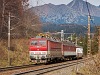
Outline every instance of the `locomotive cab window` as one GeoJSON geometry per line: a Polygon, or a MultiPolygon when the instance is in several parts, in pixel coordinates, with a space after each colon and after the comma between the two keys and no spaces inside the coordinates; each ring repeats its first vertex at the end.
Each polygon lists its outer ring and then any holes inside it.
{"type": "Polygon", "coordinates": [[[46,46],[46,41],[40,40],[39,43],[41,46],[46,46]]]}
{"type": "Polygon", "coordinates": [[[31,40],[31,45],[37,45],[38,43],[38,42],[33,40],[32,42],[31,40]]]}

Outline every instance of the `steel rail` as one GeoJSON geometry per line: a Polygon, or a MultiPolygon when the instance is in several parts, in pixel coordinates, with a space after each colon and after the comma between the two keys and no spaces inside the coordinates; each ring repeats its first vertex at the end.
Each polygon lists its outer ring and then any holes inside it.
{"type": "Polygon", "coordinates": [[[54,66],[41,68],[36,70],[32,70],[25,72],[14,74],[15,75],[32,75],[30,74],[35,75],[39,75],[50,72],[56,70],[68,67],[76,65],[80,63],[83,63],[87,60],[91,58],[87,58],[87,59],[84,60],[84,59],[73,61],[62,64],[54,66]]]}
{"type": "Polygon", "coordinates": [[[7,71],[20,69],[32,67],[39,66],[42,64],[37,65],[33,64],[29,64],[31,65],[26,65],[18,66],[14,66],[2,68],[0,68],[0,72],[7,71]]]}

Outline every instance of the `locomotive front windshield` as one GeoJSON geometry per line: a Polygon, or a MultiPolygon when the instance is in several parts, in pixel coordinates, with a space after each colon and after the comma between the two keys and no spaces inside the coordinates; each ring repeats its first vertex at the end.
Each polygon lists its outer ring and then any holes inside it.
{"type": "Polygon", "coordinates": [[[32,40],[30,44],[33,45],[35,45],[46,46],[46,41],[44,40],[32,40]]]}
{"type": "Polygon", "coordinates": [[[40,40],[39,43],[41,46],[46,46],[46,41],[40,40]]]}
{"type": "Polygon", "coordinates": [[[38,41],[36,41],[32,40],[31,43],[31,45],[37,45],[38,43],[38,41]]]}

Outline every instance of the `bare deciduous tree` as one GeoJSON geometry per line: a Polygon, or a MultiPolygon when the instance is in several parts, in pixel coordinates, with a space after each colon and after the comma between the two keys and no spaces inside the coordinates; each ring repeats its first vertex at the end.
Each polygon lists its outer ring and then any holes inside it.
{"type": "Polygon", "coordinates": [[[34,30],[35,29],[36,29],[36,32],[39,32],[40,28],[40,27],[39,23],[40,25],[39,19],[36,15],[27,10],[28,8],[28,4],[29,6],[28,1],[30,0],[0,0],[0,24],[1,22],[0,27],[0,38],[7,38],[7,34],[8,30],[7,25],[8,27],[8,14],[10,11],[11,15],[11,31],[12,29],[11,33],[13,37],[19,36],[17,37],[22,37],[24,36],[22,35],[27,36],[27,33],[31,35],[32,35],[32,34],[34,30]],[[34,25],[34,27],[31,26],[34,24],[36,24],[38,25],[34,25]],[[38,28],[34,28],[36,27],[38,28]]]}

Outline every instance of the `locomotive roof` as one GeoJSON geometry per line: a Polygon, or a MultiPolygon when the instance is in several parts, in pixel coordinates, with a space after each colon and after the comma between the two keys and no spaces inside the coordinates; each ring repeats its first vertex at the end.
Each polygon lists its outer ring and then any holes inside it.
{"type": "Polygon", "coordinates": [[[77,48],[84,48],[82,46],[76,45],[77,48]]]}
{"type": "Polygon", "coordinates": [[[63,41],[63,44],[66,45],[75,46],[75,44],[69,41],[63,41]]]}
{"type": "Polygon", "coordinates": [[[36,39],[41,40],[42,39],[52,41],[57,42],[61,42],[61,41],[53,37],[45,37],[41,36],[37,36],[34,38],[30,38],[32,39],[36,39]]]}

